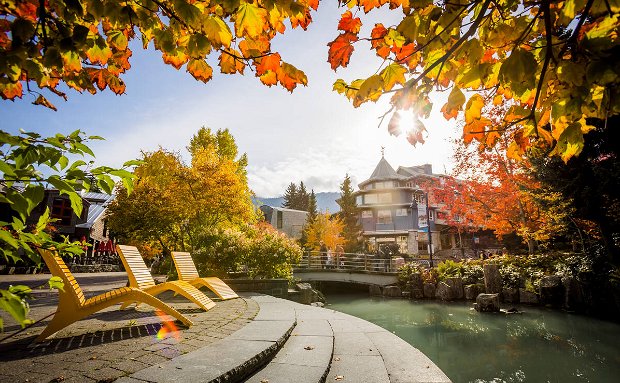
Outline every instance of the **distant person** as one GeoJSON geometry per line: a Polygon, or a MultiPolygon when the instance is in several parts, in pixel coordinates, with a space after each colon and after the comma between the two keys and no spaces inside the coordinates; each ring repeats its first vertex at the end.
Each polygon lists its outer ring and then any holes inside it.
{"type": "Polygon", "coordinates": [[[326,262],[328,248],[327,247],[323,241],[320,241],[320,266],[322,270],[324,268],[325,260],[326,262]]]}
{"type": "Polygon", "coordinates": [[[336,247],[335,252],[336,260],[336,264],[338,268],[340,267],[344,267],[344,249],[342,245],[340,244],[339,243],[336,247]]]}
{"type": "Polygon", "coordinates": [[[332,250],[329,248],[328,247],[326,258],[326,268],[329,269],[333,269],[334,267],[334,259],[332,250]]]}

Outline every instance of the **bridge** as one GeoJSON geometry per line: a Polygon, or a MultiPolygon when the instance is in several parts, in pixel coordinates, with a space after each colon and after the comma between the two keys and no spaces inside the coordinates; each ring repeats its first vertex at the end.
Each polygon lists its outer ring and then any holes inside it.
{"type": "Polygon", "coordinates": [[[369,254],[352,254],[348,253],[331,255],[322,255],[318,252],[306,252],[300,262],[293,266],[293,276],[305,282],[314,281],[343,282],[360,284],[386,286],[397,282],[398,269],[404,262],[403,258],[399,257],[388,259],[382,258],[378,256],[369,254]]]}

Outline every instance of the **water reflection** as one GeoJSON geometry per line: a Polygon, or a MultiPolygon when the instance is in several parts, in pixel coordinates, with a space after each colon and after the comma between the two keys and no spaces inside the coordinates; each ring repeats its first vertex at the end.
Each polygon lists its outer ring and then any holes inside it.
{"type": "Polygon", "coordinates": [[[415,302],[404,300],[387,300],[357,295],[328,295],[329,307],[363,318],[392,331],[425,353],[455,382],[497,383],[503,382],[620,382],[620,325],[590,318],[537,308],[523,307],[521,314],[480,314],[470,309],[471,303],[443,304],[432,302],[415,302]]]}

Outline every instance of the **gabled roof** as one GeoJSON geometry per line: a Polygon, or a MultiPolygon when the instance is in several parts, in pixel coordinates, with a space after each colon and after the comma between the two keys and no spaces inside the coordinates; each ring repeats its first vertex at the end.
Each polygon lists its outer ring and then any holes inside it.
{"type": "Polygon", "coordinates": [[[366,180],[359,184],[360,188],[372,182],[382,181],[397,180],[401,180],[406,179],[406,177],[397,173],[387,161],[383,156],[382,157],[371,175],[369,179],[366,180]]]}
{"type": "Polygon", "coordinates": [[[115,195],[110,195],[102,193],[88,192],[82,194],[83,199],[90,203],[90,206],[88,210],[88,216],[86,222],[81,224],[76,225],[76,227],[81,228],[85,228],[90,229],[94,224],[105,212],[109,204],[115,197],[115,195]]]}

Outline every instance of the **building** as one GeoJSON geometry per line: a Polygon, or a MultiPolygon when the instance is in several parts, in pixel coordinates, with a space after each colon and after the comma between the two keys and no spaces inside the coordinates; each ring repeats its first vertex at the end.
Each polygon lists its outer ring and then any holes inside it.
{"type": "Polygon", "coordinates": [[[269,223],[279,231],[295,239],[300,239],[302,234],[303,228],[307,218],[308,212],[304,211],[266,205],[262,205],[259,209],[263,212],[265,221],[269,223]]]}
{"type": "Polygon", "coordinates": [[[419,185],[426,180],[432,180],[441,183],[444,176],[432,173],[432,166],[428,164],[419,166],[405,167],[401,166],[395,171],[383,156],[368,179],[359,184],[359,191],[355,191],[356,201],[360,212],[359,219],[362,229],[362,234],[367,244],[369,251],[375,251],[383,244],[398,244],[400,252],[412,255],[423,254],[428,254],[428,222],[430,226],[431,238],[434,253],[440,250],[454,248],[456,245],[454,235],[449,232],[450,228],[444,219],[445,215],[440,206],[429,206],[427,214],[426,201],[426,195],[419,185]]]}

